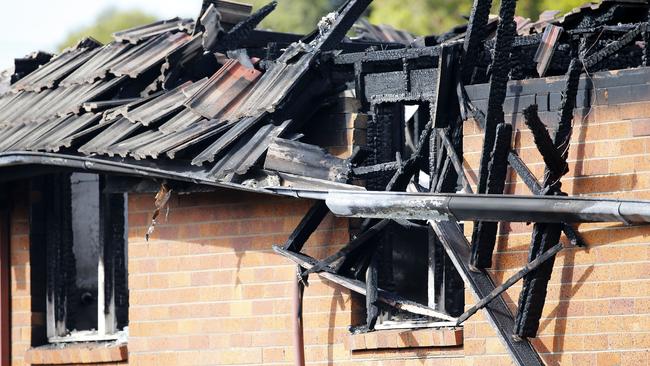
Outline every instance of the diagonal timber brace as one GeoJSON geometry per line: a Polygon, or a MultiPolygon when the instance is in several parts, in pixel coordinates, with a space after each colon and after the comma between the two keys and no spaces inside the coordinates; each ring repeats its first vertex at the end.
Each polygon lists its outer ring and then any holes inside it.
{"type": "Polygon", "coordinates": [[[306,276],[312,273],[320,272],[338,260],[346,257],[351,253],[362,247],[371,239],[390,223],[390,220],[382,220],[361,234],[336,253],[319,262],[313,267],[302,274],[306,276]]]}
{"type": "MultiPolygon", "coordinates": [[[[377,289],[377,299],[378,301],[401,310],[416,314],[428,316],[434,318],[455,322],[456,318],[437,311],[431,308],[403,298],[387,291],[381,289],[377,289]]],[[[366,285],[361,281],[348,278],[334,273],[332,268],[328,267],[326,271],[317,273],[323,278],[350,290],[365,296],[367,294],[366,289],[366,285]]],[[[305,269],[308,270],[315,266],[318,261],[313,258],[300,253],[296,253],[287,251],[275,245],[273,248],[275,252],[291,260],[305,269]]]]}
{"type": "MultiPolygon", "coordinates": [[[[528,188],[534,195],[543,195],[543,189],[538,180],[518,154],[513,150],[511,150],[508,155],[508,164],[515,170],[517,174],[528,188]]],[[[485,116],[480,110],[475,107],[462,91],[462,87],[459,94],[461,98],[463,106],[470,116],[475,119],[481,128],[485,128],[485,116]]],[[[586,243],[582,237],[574,228],[564,222],[562,225],[562,229],[564,233],[570,241],[572,245],[580,247],[587,247],[586,243]]]]}
{"type": "MultiPolygon", "coordinates": [[[[457,222],[453,221],[429,221],[431,225],[462,278],[472,291],[477,301],[488,296],[496,287],[488,274],[484,272],[473,272],[469,270],[470,250],[470,245],[457,222]]],[[[506,347],[516,364],[522,366],[544,365],[541,359],[531,344],[526,340],[515,341],[510,335],[515,323],[511,313],[502,297],[498,296],[484,308],[487,319],[496,331],[502,342],[506,347]]]]}
{"type": "Polygon", "coordinates": [[[504,292],[511,287],[525,276],[535,270],[558,253],[563,249],[563,245],[559,243],[554,246],[554,247],[547,251],[542,255],[526,265],[526,266],[495,289],[487,296],[483,298],[459,317],[457,322],[458,326],[464,322],[477,312],[485,307],[504,292]]]}

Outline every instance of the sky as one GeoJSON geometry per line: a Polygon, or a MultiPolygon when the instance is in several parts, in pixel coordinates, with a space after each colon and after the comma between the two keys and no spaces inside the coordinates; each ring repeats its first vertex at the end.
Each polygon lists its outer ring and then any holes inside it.
{"type": "Polygon", "coordinates": [[[37,50],[48,51],[52,52],[56,50],[56,45],[65,39],[68,33],[81,27],[92,24],[97,15],[107,8],[128,9],[139,9],[151,14],[160,18],[172,18],[176,16],[194,18],[199,12],[201,5],[201,0],[0,0],[0,71],[13,65],[13,58],[20,57],[37,50]]]}

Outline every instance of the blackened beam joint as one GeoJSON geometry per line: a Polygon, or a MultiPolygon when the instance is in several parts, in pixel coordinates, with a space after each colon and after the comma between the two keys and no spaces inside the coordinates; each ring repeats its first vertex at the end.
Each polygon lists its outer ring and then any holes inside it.
{"type": "Polygon", "coordinates": [[[559,243],[552,248],[528,264],[514,275],[497,287],[487,296],[483,298],[459,317],[456,325],[460,325],[481,309],[485,308],[488,304],[510,288],[525,276],[535,270],[540,266],[553,257],[563,249],[563,245],[559,243]]]}
{"type": "Polygon", "coordinates": [[[437,129],[437,134],[440,136],[442,143],[446,150],[448,157],[451,161],[456,171],[462,182],[462,184],[466,192],[464,193],[473,193],[473,191],[464,170],[462,161],[458,155],[451,141],[447,135],[444,130],[437,129]]]}
{"type": "Polygon", "coordinates": [[[311,273],[316,273],[323,270],[338,260],[346,257],[350,254],[366,244],[389,224],[391,220],[382,220],[362,233],[336,253],[319,262],[311,269],[304,271],[303,276],[305,276],[311,273]]]}
{"type": "MultiPolygon", "coordinates": [[[[508,162],[532,193],[536,195],[543,195],[544,193],[539,181],[516,152],[513,149],[508,155],[508,162]]],[[[485,128],[485,115],[471,103],[461,88],[459,92],[465,111],[473,118],[477,121],[481,128],[485,128]]],[[[563,231],[573,246],[586,247],[586,243],[579,233],[574,228],[567,224],[563,224],[563,231]]]]}
{"type": "MultiPolygon", "coordinates": [[[[511,151],[508,156],[508,163],[517,173],[529,189],[534,195],[544,195],[543,189],[538,180],[521,159],[514,151],[511,151]]],[[[562,230],[573,246],[582,247],[587,247],[586,243],[579,233],[571,226],[563,222],[562,226],[562,230]]]]}

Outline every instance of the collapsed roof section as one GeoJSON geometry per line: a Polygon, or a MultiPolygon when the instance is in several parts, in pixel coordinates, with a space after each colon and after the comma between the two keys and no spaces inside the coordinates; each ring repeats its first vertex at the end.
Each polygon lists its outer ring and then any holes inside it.
{"type": "MultiPolygon", "coordinates": [[[[114,41],[105,46],[89,39],[57,56],[35,54],[17,61],[10,91],[0,96],[0,163],[5,181],[39,173],[23,166],[55,167],[220,186],[323,200],[339,215],[366,217],[358,236],[338,253],[321,261],[301,254],[301,248],[329,209],[318,201],[285,244],[275,249],[304,268],[303,277],[314,272],[367,297],[366,331],[375,329],[380,302],[407,312],[459,324],[482,307],[518,365],[542,364],[527,338],[536,336],[548,282],[561,231],[576,245],[585,245],[578,233],[566,223],[595,221],[648,222],[647,203],[561,198],[561,180],[566,171],[574,108],[591,104],[582,71],[596,72],[646,66],[650,57],[647,1],[605,1],[577,9],[561,18],[546,12],[535,22],[515,17],[515,0],[502,0],[498,17],[490,16],[491,0],[476,0],[468,23],[445,34],[416,38],[391,28],[358,23],[359,38],[349,39],[345,36],[369,5],[370,0],[347,0],[338,11],[325,16],[312,34],[305,36],[257,30],[256,26],[276,7],[274,2],[250,15],[251,8],[226,1],[205,0],[198,21],[174,19],[116,33],[114,41]],[[460,315],[451,307],[442,311],[384,290],[372,279],[374,247],[366,244],[389,228],[388,222],[421,228],[431,226],[430,242],[445,250],[450,261],[481,301],[470,312],[460,315]],[[491,266],[498,222],[524,219],[536,221],[528,265],[519,274],[497,288],[484,270],[491,266]],[[513,127],[503,119],[506,109],[523,112],[548,169],[540,182],[511,148],[513,127]],[[454,195],[460,189],[473,193],[463,168],[462,121],[471,118],[478,120],[485,133],[477,194],[465,196],[454,195]],[[502,197],[508,164],[523,178],[535,197],[502,197]],[[524,287],[516,317],[510,312],[499,294],[523,277],[524,287]],[[560,76],[552,83],[530,80],[527,93],[512,96],[515,80],[534,79],[543,76],[560,76]],[[471,247],[456,221],[476,220],[471,247]],[[556,134],[552,138],[540,116],[559,113],[559,118],[552,117],[556,134]],[[386,193],[352,193],[367,189],[386,193]],[[476,209],[488,201],[491,210],[476,209]],[[352,182],[365,181],[365,188],[352,182]]],[[[627,81],[636,70],[618,73],[627,81]]]]}

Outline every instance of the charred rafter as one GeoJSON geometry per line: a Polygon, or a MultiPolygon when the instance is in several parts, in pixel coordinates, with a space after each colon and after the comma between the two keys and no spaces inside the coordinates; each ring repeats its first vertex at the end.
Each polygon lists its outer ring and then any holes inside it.
{"type": "MultiPolygon", "coordinates": [[[[516,0],[503,0],[500,7],[500,22],[498,27],[493,61],[491,65],[492,76],[490,81],[488,107],[484,132],[484,139],[479,172],[478,193],[504,193],[502,188],[498,192],[498,187],[503,187],[505,183],[505,174],[499,174],[493,169],[498,169],[501,163],[493,161],[496,157],[492,152],[508,150],[510,146],[510,139],[497,139],[498,126],[504,122],[504,113],[503,106],[506,96],[506,91],[510,68],[510,54],[516,30],[514,19],[516,0]],[[490,192],[488,186],[492,186],[494,190],[490,192]]],[[[486,268],[491,266],[491,256],[496,240],[496,229],[497,223],[484,223],[476,222],[472,239],[473,252],[472,259],[472,265],[477,268],[486,268]]],[[[503,162],[507,155],[503,155],[503,162]]]]}
{"type": "MultiPolygon", "coordinates": [[[[536,336],[546,297],[547,288],[552,272],[555,256],[548,259],[537,270],[524,276],[523,290],[520,294],[518,311],[514,330],[516,335],[523,338],[536,336]]],[[[566,160],[568,156],[569,145],[572,133],[572,125],[578,85],[582,67],[578,58],[573,58],[567,76],[567,83],[563,98],[559,124],[554,143],[556,149],[562,160],[566,160]]],[[[533,230],[532,239],[528,258],[530,262],[541,256],[559,242],[562,228],[561,223],[535,223],[533,230]]],[[[561,177],[567,173],[567,169],[562,169],[558,166],[548,166],[545,172],[544,182],[543,186],[548,195],[561,195],[561,177]]],[[[584,42],[582,47],[584,51],[584,42]]]]}

